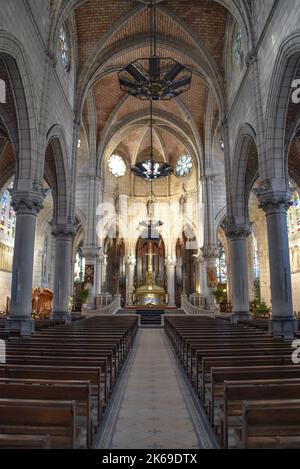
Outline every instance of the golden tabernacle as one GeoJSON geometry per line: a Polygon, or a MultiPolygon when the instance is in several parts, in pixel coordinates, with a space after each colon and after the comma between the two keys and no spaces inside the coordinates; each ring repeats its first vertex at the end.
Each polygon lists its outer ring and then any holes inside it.
{"type": "Polygon", "coordinates": [[[135,304],[143,306],[155,306],[164,305],[166,302],[166,294],[164,289],[155,284],[155,275],[153,271],[153,258],[154,254],[153,249],[153,242],[149,240],[147,244],[148,254],[147,252],[148,260],[148,265],[146,277],[146,284],[136,289],[135,296],[135,304]]]}

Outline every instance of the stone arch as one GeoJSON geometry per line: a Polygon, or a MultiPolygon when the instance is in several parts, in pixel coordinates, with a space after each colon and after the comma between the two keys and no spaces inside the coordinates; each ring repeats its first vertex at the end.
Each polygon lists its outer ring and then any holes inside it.
{"type": "Polygon", "coordinates": [[[258,162],[258,156],[256,142],[256,135],[254,129],[249,124],[245,124],[240,127],[236,143],[234,155],[233,159],[236,163],[233,169],[231,199],[231,203],[229,209],[231,212],[229,215],[234,217],[237,222],[245,223],[249,218],[248,209],[248,203],[251,189],[258,176],[259,169],[258,162]]]}
{"type": "Polygon", "coordinates": [[[286,133],[286,122],[292,91],[292,82],[299,65],[300,55],[300,31],[299,29],[285,39],[279,48],[272,76],[269,94],[267,102],[266,129],[266,159],[261,176],[263,180],[267,179],[280,181],[285,187],[288,186],[288,167],[285,149],[286,133]]]}
{"type": "Polygon", "coordinates": [[[53,192],[54,210],[53,219],[56,224],[60,224],[67,223],[69,215],[69,201],[71,188],[67,168],[65,140],[62,131],[59,126],[54,126],[49,130],[47,137],[47,143],[45,155],[45,167],[44,174],[47,181],[53,192]]]}
{"type": "Polygon", "coordinates": [[[0,57],[4,60],[10,80],[13,91],[17,121],[17,133],[12,136],[16,151],[17,169],[16,176],[16,185],[18,185],[18,181],[22,180],[22,189],[26,188],[30,190],[35,176],[35,166],[34,155],[37,155],[37,148],[38,136],[36,110],[32,83],[27,60],[23,47],[11,34],[1,31],[0,34],[0,57]]]}

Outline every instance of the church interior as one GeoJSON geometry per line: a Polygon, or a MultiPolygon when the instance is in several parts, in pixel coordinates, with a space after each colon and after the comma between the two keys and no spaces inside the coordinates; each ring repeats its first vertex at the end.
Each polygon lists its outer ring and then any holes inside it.
{"type": "Polygon", "coordinates": [[[300,12],[298,0],[0,0],[0,449],[171,449],[300,449],[300,12]]]}

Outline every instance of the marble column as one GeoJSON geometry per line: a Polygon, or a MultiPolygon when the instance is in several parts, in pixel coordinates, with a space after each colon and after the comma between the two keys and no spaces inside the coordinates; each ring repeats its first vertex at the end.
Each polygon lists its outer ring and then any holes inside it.
{"type": "Polygon", "coordinates": [[[127,301],[126,301],[128,306],[132,306],[133,304],[134,284],[135,272],[136,262],[136,258],[133,256],[128,256],[127,263],[127,301]]]}
{"type": "Polygon", "coordinates": [[[166,266],[167,280],[168,303],[169,306],[175,306],[175,274],[176,262],[176,258],[170,257],[168,257],[165,262],[166,266]]]}
{"type": "Polygon", "coordinates": [[[269,257],[271,286],[272,306],[272,318],[270,322],[270,332],[277,336],[284,336],[286,339],[293,338],[298,328],[298,323],[294,316],[293,311],[291,277],[291,273],[289,253],[289,244],[287,222],[287,211],[291,204],[292,194],[292,190],[279,192],[275,192],[268,190],[260,189],[255,192],[259,199],[262,208],[266,214],[268,235],[269,257]]]}
{"type": "Polygon", "coordinates": [[[72,258],[72,249],[73,239],[75,232],[75,228],[73,224],[68,225],[56,225],[53,227],[52,234],[55,239],[55,264],[54,287],[53,312],[52,319],[64,321],[67,323],[71,323],[71,315],[69,309],[69,304],[71,292],[72,258]]]}
{"type": "Polygon", "coordinates": [[[89,309],[94,309],[96,305],[97,275],[97,261],[99,254],[100,248],[96,246],[84,246],[82,250],[86,263],[85,288],[89,289],[89,297],[87,303],[89,309]]]}
{"type": "Polygon", "coordinates": [[[250,319],[251,317],[249,309],[249,295],[248,272],[248,244],[247,240],[251,233],[250,224],[242,224],[238,225],[234,224],[228,224],[226,228],[226,234],[231,242],[231,271],[232,293],[233,312],[232,317],[232,322],[235,323],[241,320],[250,319]]]}
{"type": "Polygon", "coordinates": [[[16,226],[14,251],[11,296],[11,308],[9,317],[6,323],[6,328],[9,332],[23,336],[31,335],[34,330],[34,323],[31,318],[32,310],[32,292],[33,270],[36,223],[37,215],[43,207],[44,195],[44,191],[40,188],[39,191],[25,192],[15,191],[12,195],[12,202],[16,215],[16,226]]]}
{"type": "Polygon", "coordinates": [[[215,310],[216,306],[215,300],[211,293],[212,293],[213,289],[217,287],[218,283],[216,263],[219,252],[218,246],[213,245],[207,246],[202,248],[202,257],[201,261],[203,265],[204,285],[204,295],[206,299],[206,309],[211,310],[215,310]]]}

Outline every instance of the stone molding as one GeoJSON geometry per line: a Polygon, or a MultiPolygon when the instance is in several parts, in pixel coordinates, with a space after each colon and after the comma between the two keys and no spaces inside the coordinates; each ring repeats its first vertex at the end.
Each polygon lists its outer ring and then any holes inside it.
{"type": "Polygon", "coordinates": [[[234,220],[229,219],[225,225],[225,227],[224,225],[226,235],[231,241],[240,240],[246,240],[251,234],[251,224],[249,223],[235,223],[234,220]]]}
{"type": "Polygon", "coordinates": [[[41,189],[38,191],[12,191],[12,205],[16,214],[27,215],[25,214],[37,216],[42,209],[43,209],[43,205],[44,199],[48,192],[48,190],[41,189]]]}

